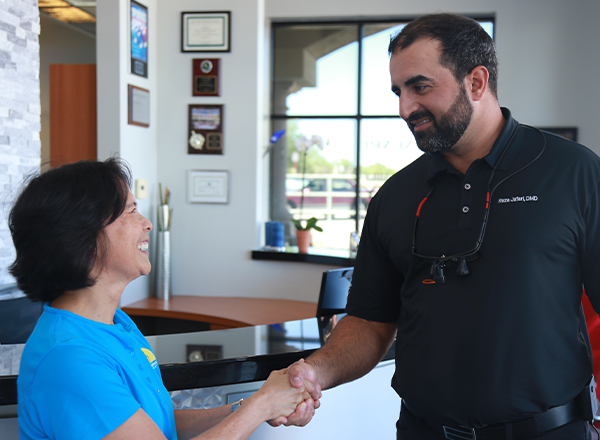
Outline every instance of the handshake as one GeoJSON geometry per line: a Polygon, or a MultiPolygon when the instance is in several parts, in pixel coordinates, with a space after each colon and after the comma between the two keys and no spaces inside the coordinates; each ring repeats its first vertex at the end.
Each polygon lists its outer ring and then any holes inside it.
{"type": "Polygon", "coordinates": [[[321,389],[317,379],[317,370],[302,359],[285,369],[272,372],[266,382],[250,399],[265,403],[261,405],[267,412],[264,418],[271,426],[304,426],[310,422],[316,409],[320,407],[321,389]]]}

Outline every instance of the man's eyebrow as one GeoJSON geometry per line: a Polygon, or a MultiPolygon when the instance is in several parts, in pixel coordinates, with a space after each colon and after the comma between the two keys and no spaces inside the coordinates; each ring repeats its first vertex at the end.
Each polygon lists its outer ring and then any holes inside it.
{"type": "Polygon", "coordinates": [[[432,82],[432,79],[427,77],[423,75],[417,75],[408,79],[404,84],[406,86],[410,86],[416,83],[421,82],[432,82]]]}
{"type": "MultiPolygon", "coordinates": [[[[404,84],[405,87],[410,87],[410,86],[420,82],[433,82],[433,80],[423,75],[417,75],[408,79],[404,84]]],[[[397,85],[392,85],[391,91],[394,93],[398,96],[400,96],[401,90],[397,85]]]]}

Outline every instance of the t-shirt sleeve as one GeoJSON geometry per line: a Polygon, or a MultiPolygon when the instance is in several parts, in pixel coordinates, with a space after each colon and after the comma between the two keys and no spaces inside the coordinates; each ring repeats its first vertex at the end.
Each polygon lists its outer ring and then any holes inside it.
{"type": "Polygon", "coordinates": [[[402,276],[395,268],[388,255],[383,247],[377,231],[378,217],[377,213],[379,206],[375,197],[372,201],[362,231],[359,248],[353,273],[352,283],[350,287],[346,310],[348,314],[367,320],[379,322],[392,322],[396,321],[400,311],[400,290],[402,283],[402,276]]]}
{"type": "Polygon", "coordinates": [[[43,409],[35,413],[41,418],[40,423],[48,433],[53,433],[55,439],[70,439],[85,440],[100,439],[109,434],[131,417],[140,407],[119,371],[120,367],[113,361],[103,357],[89,348],[73,345],[59,346],[50,352],[37,369],[32,387],[31,400],[36,406],[43,409]]]}

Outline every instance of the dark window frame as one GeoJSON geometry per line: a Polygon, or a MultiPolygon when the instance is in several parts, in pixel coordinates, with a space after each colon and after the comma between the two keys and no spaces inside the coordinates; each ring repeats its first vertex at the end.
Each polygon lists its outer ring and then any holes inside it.
{"type": "MultiPolygon", "coordinates": [[[[360,231],[360,224],[361,218],[359,214],[361,166],[361,121],[372,119],[388,119],[399,118],[399,115],[382,114],[378,115],[362,115],[362,74],[364,31],[365,26],[381,24],[399,25],[408,23],[419,16],[398,16],[381,18],[333,20],[329,19],[283,20],[272,20],[271,25],[271,56],[270,79],[270,119],[272,127],[274,121],[301,119],[312,119],[351,120],[355,121],[356,133],[354,146],[356,165],[356,180],[354,202],[355,214],[354,218],[356,231],[360,231]],[[305,115],[299,114],[287,115],[274,113],[275,103],[274,51],[275,43],[275,33],[278,28],[297,26],[313,26],[315,25],[350,25],[357,26],[358,55],[357,60],[357,109],[355,115],[305,115]]],[[[496,22],[494,14],[462,14],[480,22],[491,22],[493,26],[492,37],[496,41],[496,22]]],[[[269,194],[269,201],[273,195],[269,194]]]]}

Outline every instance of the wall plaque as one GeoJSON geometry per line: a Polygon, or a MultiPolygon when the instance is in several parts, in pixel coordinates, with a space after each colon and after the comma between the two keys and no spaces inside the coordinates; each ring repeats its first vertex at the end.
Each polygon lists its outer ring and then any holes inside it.
{"type": "Polygon", "coordinates": [[[220,96],[220,59],[193,59],[193,96],[220,96]]]}
{"type": "Polygon", "coordinates": [[[208,105],[190,104],[189,109],[188,142],[188,154],[223,154],[223,105],[208,105]]]}

